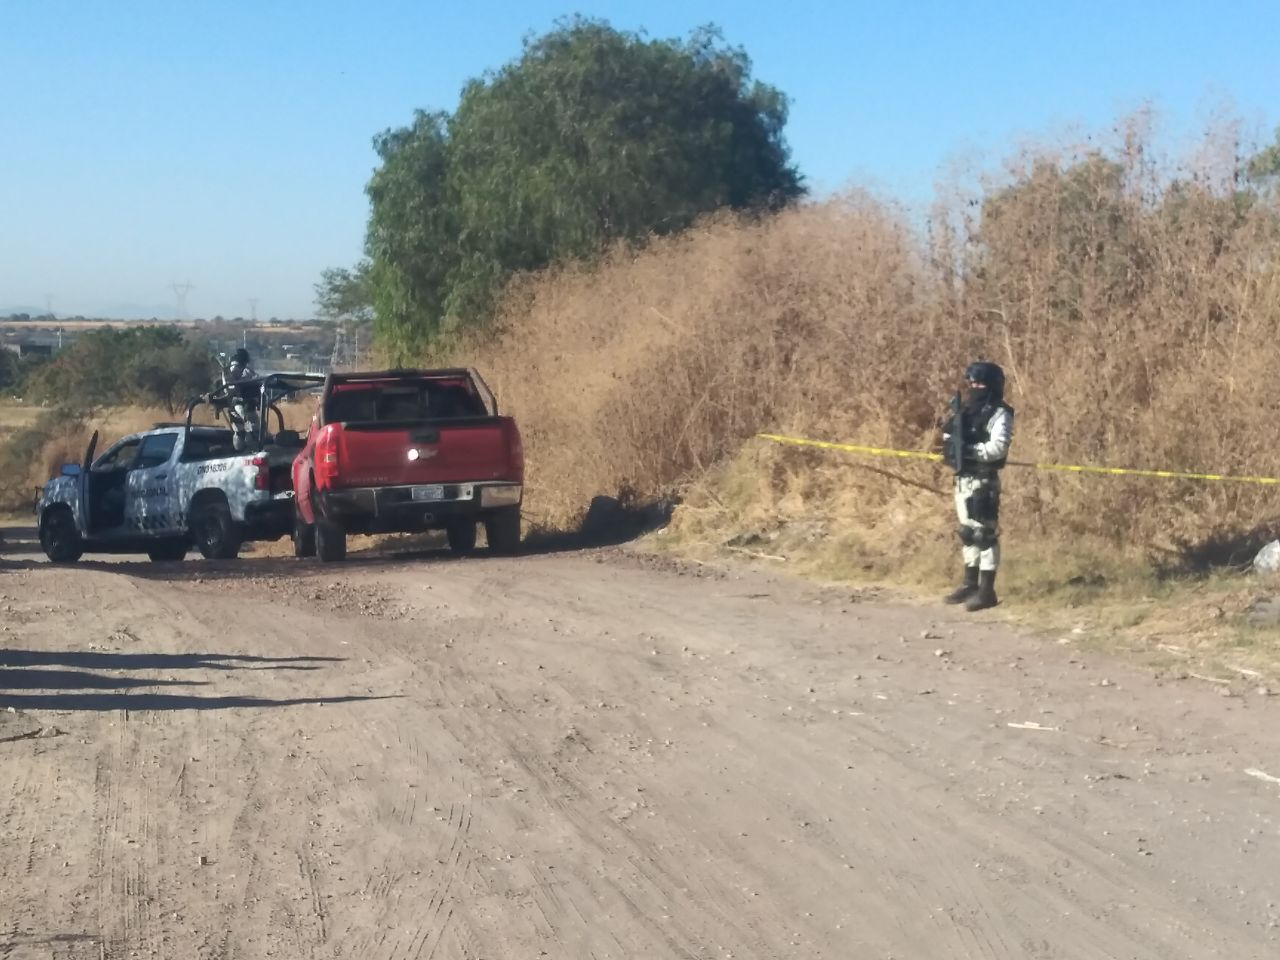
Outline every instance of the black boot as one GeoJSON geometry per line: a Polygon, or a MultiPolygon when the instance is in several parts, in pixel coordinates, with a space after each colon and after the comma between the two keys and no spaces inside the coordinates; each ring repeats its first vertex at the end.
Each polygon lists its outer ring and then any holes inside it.
{"type": "Polygon", "coordinates": [[[975,566],[971,567],[966,566],[962,585],[943,598],[944,602],[950,604],[961,604],[977,593],[979,589],[979,568],[975,566]]]}
{"type": "Polygon", "coordinates": [[[996,606],[998,601],[994,588],[996,571],[981,571],[977,591],[966,601],[966,609],[971,612],[987,609],[996,606]]]}

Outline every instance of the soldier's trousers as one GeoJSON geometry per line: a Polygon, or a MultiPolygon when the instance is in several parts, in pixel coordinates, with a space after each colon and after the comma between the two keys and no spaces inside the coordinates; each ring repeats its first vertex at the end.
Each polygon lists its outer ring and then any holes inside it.
{"type": "Polygon", "coordinates": [[[978,567],[984,571],[994,571],[999,567],[1000,555],[998,528],[1000,481],[998,474],[976,476],[960,474],[955,477],[955,503],[959,525],[959,537],[963,545],[963,559],[966,567],[978,567]]]}
{"type": "Polygon", "coordinates": [[[233,432],[233,445],[235,450],[240,451],[247,449],[250,439],[257,431],[257,423],[255,411],[242,401],[237,401],[232,406],[230,420],[233,432]]]}

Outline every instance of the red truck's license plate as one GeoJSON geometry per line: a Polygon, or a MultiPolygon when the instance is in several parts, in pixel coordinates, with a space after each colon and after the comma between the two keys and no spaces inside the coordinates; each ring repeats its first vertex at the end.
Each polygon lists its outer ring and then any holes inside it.
{"type": "Polygon", "coordinates": [[[444,499],[444,486],[438,484],[434,485],[416,485],[411,488],[411,499],[414,501],[438,501],[444,499]]]}

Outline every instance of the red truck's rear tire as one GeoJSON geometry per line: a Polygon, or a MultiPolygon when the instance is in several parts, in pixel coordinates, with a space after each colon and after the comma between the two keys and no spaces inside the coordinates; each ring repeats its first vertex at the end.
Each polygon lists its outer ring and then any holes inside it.
{"type": "Polygon", "coordinates": [[[295,510],[295,519],[292,537],[295,557],[300,558],[314,557],[317,551],[316,542],[316,532],[314,524],[307,524],[295,510]]]}
{"type": "Polygon", "coordinates": [[[521,511],[519,505],[496,510],[486,516],[484,521],[489,549],[491,553],[507,555],[517,552],[521,539],[521,511]]]}
{"type": "Polygon", "coordinates": [[[317,517],[314,529],[316,556],[323,562],[337,562],[345,559],[347,550],[345,530],[330,521],[317,517]]]}

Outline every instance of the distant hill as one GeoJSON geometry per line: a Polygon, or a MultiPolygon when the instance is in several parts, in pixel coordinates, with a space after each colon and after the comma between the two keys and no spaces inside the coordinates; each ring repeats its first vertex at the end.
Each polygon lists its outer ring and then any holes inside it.
{"type": "MultiPolygon", "coordinates": [[[[118,304],[91,311],[55,311],[55,319],[64,320],[79,317],[83,319],[128,321],[153,320],[165,321],[174,319],[175,311],[173,305],[118,304]]],[[[46,307],[14,305],[16,306],[0,305],[0,318],[24,314],[34,318],[47,316],[46,307]]]]}
{"type": "MultiPolygon", "coordinates": [[[[193,312],[186,321],[177,321],[173,305],[118,304],[92,311],[55,311],[53,321],[62,324],[153,322],[162,324],[177,323],[188,327],[197,321],[213,325],[230,324],[248,327],[254,326],[256,322],[240,316],[218,316],[193,312]]],[[[31,321],[38,321],[47,325],[50,321],[44,307],[0,304],[0,323],[8,322],[11,317],[25,315],[31,321]]],[[[321,323],[315,316],[291,317],[273,317],[258,318],[256,325],[273,326],[302,326],[321,323]]]]}

